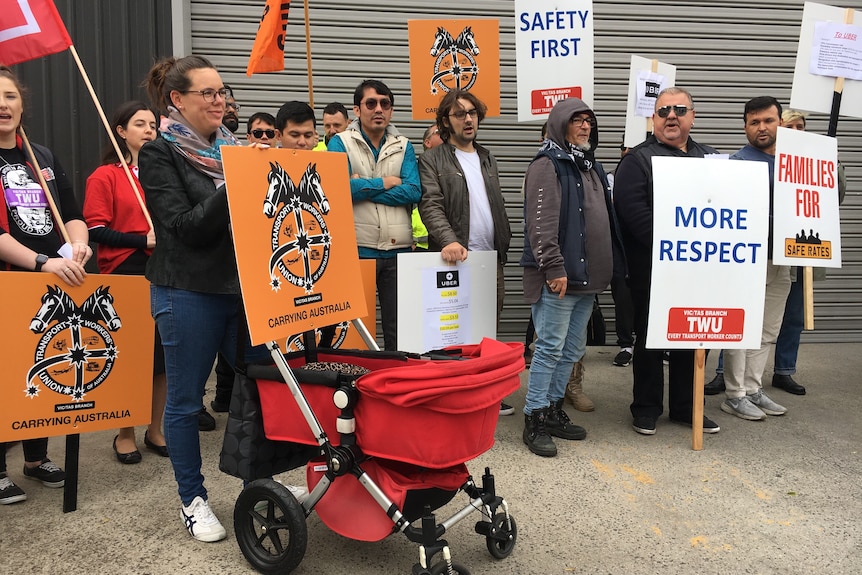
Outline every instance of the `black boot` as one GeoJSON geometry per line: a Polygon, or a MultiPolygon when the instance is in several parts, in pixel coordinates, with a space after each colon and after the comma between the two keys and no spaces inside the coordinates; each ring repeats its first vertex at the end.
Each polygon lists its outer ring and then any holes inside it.
{"type": "Polygon", "coordinates": [[[586,436],[586,431],[583,427],[573,424],[563,409],[563,397],[552,404],[549,409],[545,424],[547,431],[552,436],[570,440],[583,440],[586,436]]]}
{"type": "Polygon", "coordinates": [[[523,434],[523,441],[534,454],[545,457],[553,457],[557,455],[557,448],[545,427],[548,408],[544,408],[539,410],[535,410],[529,415],[525,415],[525,428],[523,434]]]}
{"type": "Polygon", "coordinates": [[[704,385],[704,395],[716,395],[725,391],[726,387],[723,373],[716,373],[714,379],[708,383],[704,385]]]}
{"type": "Polygon", "coordinates": [[[785,375],[773,374],[772,386],[796,395],[805,395],[806,391],[805,387],[798,383],[789,375],[785,375]]]}

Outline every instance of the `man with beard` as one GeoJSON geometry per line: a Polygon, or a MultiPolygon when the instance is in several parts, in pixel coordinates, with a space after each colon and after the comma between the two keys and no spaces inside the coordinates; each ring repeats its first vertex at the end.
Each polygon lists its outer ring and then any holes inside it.
{"type": "MultiPolygon", "coordinates": [[[[420,178],[422,189],[419,212],[427,230],[430,250],[441,252],[442,259],[453,264],[467,259],[469,251],[496,251],[498,260],[496,281],[497,291],[497,322],[502,310],[505,291],[503,270],[511,237],[511,233],[500,184],[496,158],[475,140],[480,124],[484,119],[488,107],[471,92],[453,89],[442,98],[436,114],[436,126],[442,144],[426,149],[419,160],[420,178]]],[[[499,411],[502,416],[514,414],[514,408],[504,403],[499,411]]]]}
{"type": "Polygon", "coordinates": [[[222,123],[225,127],[229,129],[232,133],[236,133],[239,128],[239,122],[238,113],[241,107],[236,101],[232,89],[229,85],[225,84],[224,87],[226,91],[225,104],[225,110],[222,123]]]}
{"type": "MultiPolygon", "coordinates": [[[[653,115],[654,131],[649,137],[622,158],[615,173],[614,202],[620,225],[628,270],[634,314],[635,341],[633,355],[633,401],[630,407],[635,432],[645,435],[655,435],[657,419],[663,413],[664,395],[664,383],[663,350],[646,348],[651,278],[653,227],[653,198],[652,157],[659,156],[702,158],[717,153],[715,149],[695,142],[689,135],[695,119],[695,111],[690,93],[682,88],[671,87],[662,91],[657,98],[653,115]]],[[[693,395],[694,351],[675,349],[668,353],[668,403],[670,420],[691,426],[693,395]]],[[[703,428],[704,433],[717,433],[720,427],[704,415],[703,428]]]]}
{"type": "Polygon", "coordinates": [[[556,456],[557,448],[551,436],[572,440],[585,439],[585,429],[573,424],[563,409],[564,394],[573,366],[585,353],[587,324],[592,312],[595,295],[602,292],[610,283],[615,268],[624,266],[607,177],[601,165],[595,161],[594,151],[598,145],[598,132],[595,114],[581,99],[569,98],[556,103],[549,115],[547,136],[525,175],[524,248],[520,263],[523,268],[523,285],[525,300],[530,304],[537,337],[529,375],[525,406],[524,442],[533,453],[546,457],[556,456]]]}
{"type": "Polygon", "coordinates": [[[776,403],[764,394],[762,388],[762,378],[771,346],[776,342],[783,318],[785,304],[790,288],[790,267],[773,265],[772,257],[773,178],[777,129],[781,124],[781,104],[774,98],[767,95],[750,99],[744,106],[744,127],[748,144],[731,156],[731,159],[766,162],[769,169],[769,191],[770,195],[768,257],[766,273],[766,285],[761,344],[758,349],[724,349],[724,377],[727,398],[721,405],[721,410],[746,420],[764,420],[767,415],[780,416],[787,412],[786,408],[776,403]]]}

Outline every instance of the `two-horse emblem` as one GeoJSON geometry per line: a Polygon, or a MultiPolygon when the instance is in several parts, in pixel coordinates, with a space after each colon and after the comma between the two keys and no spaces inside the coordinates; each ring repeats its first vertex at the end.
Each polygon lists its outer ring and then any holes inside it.
{"type": "Polygon", "coordinates": [[[271,288],[276,291],[282,286],[276,272],[292,285],[303,288],[306,294],[313,293],[315,283],[322,277],[328,264],[331,242],[330,234],[323,216],[329,213],[330,206],[321,184],[321,178],[314,164],[308,164],[297,186],[278,162],[270,162],[270,171],[268,175],[268,186],[263,206],[264,215],[273,220],[271,235],[272,254],[268,264],[271,288]]]}
{"type": "Polygon", "coordinates": [[[40,383],[54,392],[69,396],[75,402],[83,400],[86,394],[104,382],[112,368],[118,352],[110,333],[119,330],[123,325],[113,304],[114,300],[107,287],[101,285],[79,307],[67,293],[56,285],[48,287],[41,299],[41,304],[30,323],[30,331],[43,334],[36,347],[34,365],[28,370],[25,392],[28,397],[35,398],[40,390],[40,383]]]}
{"type": "Polygon", "coordinates": [[[471,26],[467,26],[456,38],[442,27],[438,27],[433,44],[430,50],[430,55],[436,58],[434,66],[434,73],[430,81],[431,93],[437,95],[441,89],[445,94],[454,89],[468,90],[475,84],[479,70],[474,56],[480,53],[471,26]]]}

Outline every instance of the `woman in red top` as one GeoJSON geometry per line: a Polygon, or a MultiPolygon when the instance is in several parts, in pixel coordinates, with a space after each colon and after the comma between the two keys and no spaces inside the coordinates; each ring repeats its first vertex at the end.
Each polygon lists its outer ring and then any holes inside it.
{"type": "MultiPolygon", "coordinates": [[[[111,146],[102,158],[103,164],[93,172],[87,180],[84,213],[91,239],[99,244],[97,258],[99,272],[105,274],[143,275],[146,265],[155,243],[155,236],[114,150],[111,146]]],[[[157,136],[155,115],[143,102],[131,101],[122,105],[115,111],[112,124],[118,137],[118,143],[135,181],[140,197],[145,197],[137,178],[138,154],[144,143],[154,140],[157,136]]],[[[162,421],[166,397],[166,383],[163,349],[157,329],[154,362],[152,416],[151,422],[144,436],[144,445],[163,456],[168,455],[162,430],[162,421]]],[[[141,461],[141,455],[136,446],[134,427],[122,428],[114,439],[113,448],[120,463],[132,464],[141,461]]]]}

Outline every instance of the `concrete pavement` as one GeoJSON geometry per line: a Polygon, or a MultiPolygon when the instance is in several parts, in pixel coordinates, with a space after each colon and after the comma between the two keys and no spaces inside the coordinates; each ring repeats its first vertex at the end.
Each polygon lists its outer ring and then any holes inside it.
{"type": "MultiPolygon", "coordinates": [[[[496,475],[498,493],[506,497],[519,526],[519,541],[512,555],[501,562],[489,557],[484,540],[473,532],[474,514],[447,533],[454,559],[475,574],[595,574],[599,573],[732,574],[862,574],[862,423],[862,378],[862,347],[858,344],[806,344],[801,347],[798,380],[809,388],[802,398],[765,386],[766,393],[789,409],[788,415],[761,422],[744,421],[719,411],[723,396],[706,397],[705,413],[722,427],[720,434],[704,436],[704,451],[691,451],[690,430],[660,418],[656,436],[640,436],[630,428],[631,368],[612,367],[614,347],[588,348],[584,389],[597,405],[596,411],[585,415],[568,409],[573,421],[588,428],[588,439],[578,442],[558,441],[560,456],[548,460],[529,453],[521,440],[524,385],[512,399],[517,415],[500,419],[495,447],[468,466],[477,479],[487,464],[496,475]]],[[[7,454],[11,478],[28,492],[27,502],[0,507],[0,574],[254,574],[233,537],[232,510],[241,482],[216,470],[225,414],[216,414],[218,430],[201,434],[205,474],[211,505],[229,532],[227,541],[201,544],[186,534],[179,518],[179,503],[169,461],[143,449],[144,461],[136,465],[118,464],[110,447],[114,432],[91,433],[81,437],[81,474],[77,512],[62,514],[62,490],[45,488],[21,475],[22,453],[17,445],[7,454]]],[[[417,557],[416,547],[399,534],[376,543],[355,542],[333,534],[313,513],[308,519],[308,552],[294,574],[408,574],[417,557]]],[[[64,439],[52,438],[48,456],[63,465],[64,439]]],[[[285,482],[302,483],[305,474],[298,469],[279,477],[285,482]]],[[[439,519],[466,502],[461,495],[437,514],[439,519]]],[[[715,353],[707,364],[706,380],[711,379],[715,353]]]]}

